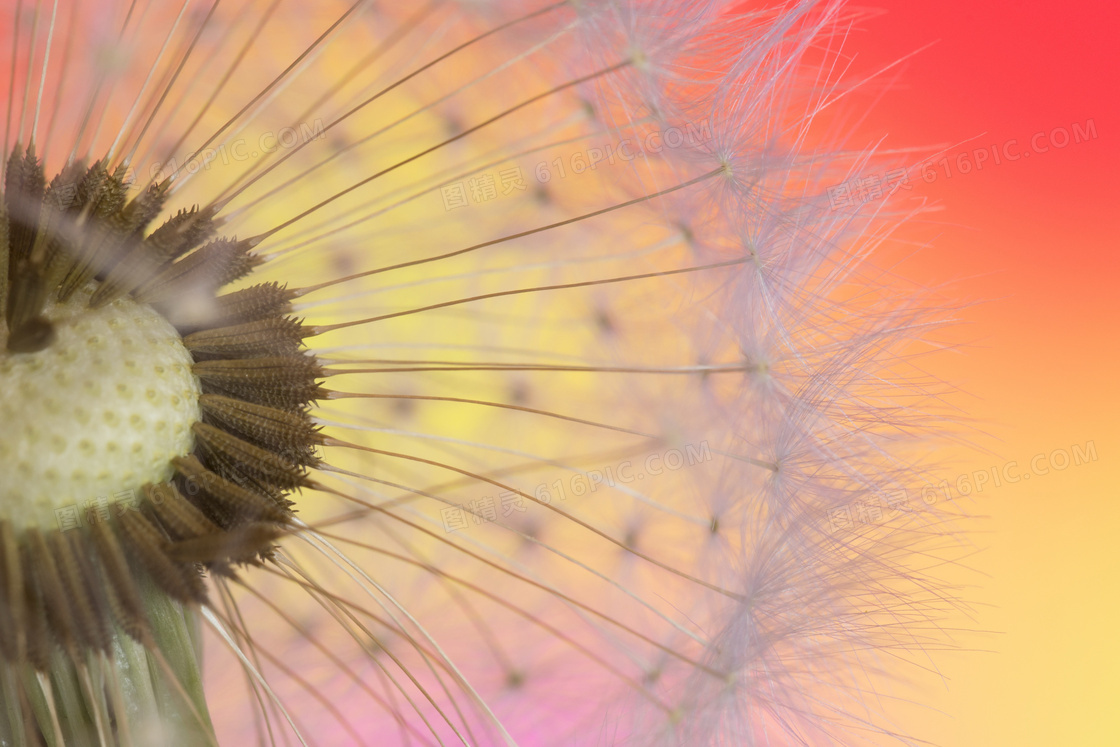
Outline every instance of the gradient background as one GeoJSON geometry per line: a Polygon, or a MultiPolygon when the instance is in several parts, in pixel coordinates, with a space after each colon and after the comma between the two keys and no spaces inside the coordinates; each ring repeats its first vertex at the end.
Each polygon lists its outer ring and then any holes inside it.
{"type": "Polygon", "coordinates": [[[933,182],[916,179],[910,197],[941,206],[915,228],[935,242],[904,267],[904,273],[933,285],[950,282],[946,295],[977,302],[960,314],[965,323],[952,333],[959,353],[938,356],[932,372],[962,389],[954,402],[971,420],[973,445],[945,453],[947,479],[1016,461],[1022,474],[1033,456],[1093,443],[1098,460],[959,498],[962,508],[983,518],[971,524],[976,552],[949,573],[972,604],[972,614],[954,621],[964,651],[937,657],[944,685],[907,696],[924,705],[907,714],[901,730],[929,743],[948,746],[1120,745],[1120,392],[1114,382],[1120,363],[1120,100],[1120,10],[1115,2],[1018,2],[983,0],[876,0],[874,6],[887,12],[859,22],[845,48],[856,54],[849,78],[859,78],[922,49],[854,96],[853,109],[873,105],[856,144],[883,141],[882,148],[927,147],[930,154],[947,147],[951,176],[935,165],[933,182]],[[1096,138],[1026,156],[1032,135],[1087,126],[1091,119],[1096,138]],[[978,168],[974,150],[1012,141],[1024,157],[997,165],[990,158],[978,168]],[[972,167],[967,175],[957,166],[958,157],[972,167]]]}
{"type": "Polygon", "coordinates": [[[924,218],[936,242],[906,267],[906,274],[932,284],[955,280],[946,294],[978,302],[960,314],[965,323],[951,334],[962,345],[958,355],[938,356],[932,372],[964,390],[955,402],[973,421],[972,439],[990,454],[964,448],[948,455],[947,479],[1015,460],[1023,473],[1033,455],[1095,443],[1098,460],[972,494],[960,507],[985,518],[971,524],[977,552],[965,561],[973,569],[950,572],[974,607],[957,625],[979,632],[959,636],[965,652],[938,658],[945,685],[920,697],[945,713],[916,712],[905,731],[939,745],[1120,745],[1120,395],[1115,381],[1120,357],[1120,188],[1120,9],[1112,2],[885,1],[874,3],[888,12],[861,22],[846,48],[858,52],[852,72],[866,74],[933,43],[860,94],[875,106],[861,130],[871,142],[887,134],[883,147],[931,146],[933,151],[975,138],[967,144],[949,148],[951,176],[939,169],[931,184],[918,179],[910,195],[931,200],[943,209],[924,218]],[[991,158],[978,169],[971,150],[1017,140],[1017,151],[1027,151],[1033,134],[1085,124],[1093,121],[1097,138],[995,165],[991,158]],[[974,168],[965,175],[954,164],[959,156],[974,168]]]}

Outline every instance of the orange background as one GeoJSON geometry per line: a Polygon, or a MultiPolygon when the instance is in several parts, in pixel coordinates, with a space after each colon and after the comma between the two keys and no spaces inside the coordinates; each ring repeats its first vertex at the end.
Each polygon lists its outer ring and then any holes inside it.
{"type": "Polygon", "coordinates": [[[1015,461],[1021,474],[1034,455],[1094,443],[1098,459],[974,493],[960,507],[983,518],[969,524],[977,551],[964,562],[972,569],[951,572],[974,611],[953,622],[974,632],[958,636],[964,651],[940,658],[945,684],[919,697],[942,713],[917,709],[904,731],[940,745],[1120,745],[1120,396],[1115,379],[1120,356],[1120,187],[1120,8],[1113,2],[1066,3],[891,0],[877,4],[888,12],[861,22],[848,44],[856,74],[866,74],[933,43],[867,89],[858,105],[875,104],[860,133],[870,142],[888,133],[884,147],[931,146],[931,152],[947,147],[949,173],[939,164],[931,183],[918,178],[909,196],[931,200],[942,209],[924,217],[921,227],[935,241],[906,267],[906,274],[932,285],[955,280],[947,295],[978,302],[960,313],[964,323],[951,334],[963,347],[937,358],[932,372],[963,390],[954,402],[974,423],[971,439],[991,453],[963,448],[947,454],[946,478],[1015,461]],[[989,150],[1015,139],[1009,153],[1031,151],[1030,139],[1039,132],[1042,150],[996,165],[989,150]],[[1093,130],[1097,135],[1059,149],[1048,141],[1055,128],[1093,130]],[[987,148],[989,159],[981,164],[974,148],[987,148]]]}

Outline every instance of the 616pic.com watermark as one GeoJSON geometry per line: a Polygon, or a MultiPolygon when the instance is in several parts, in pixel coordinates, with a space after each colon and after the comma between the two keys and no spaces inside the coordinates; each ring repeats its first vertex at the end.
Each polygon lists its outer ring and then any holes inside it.
{"type": "Polygon", "coordinates": [[[1014,138],[986,146],[977,147],[954,154],[943,153],[926,160],[912,169],[895,169],[883,173],[858,176],[827,189],[831,209],[836,210],[845,207],[853,207],[894,194],[898,189],[911,190],[918,179],[926,184],[960,175],[964,175],[1049,152],[1097,139],[1098,134],[1094,118],[1083,122],[1039,131],[1024,140],[1014,138]]]}
{"type": "Polygon", "coordinates": [[[310,122],[282,128],[277,131],[265,131],[258,136],[255,143],[245,138],[205,148],[181,163],[175,157],[163,162],[154,162],[149,169],[149,177],[154,181],[161,181],[175,174],[194,174],[201,170],[209,170],[220,160],[226,167],[232,162],[244,162],[254,159],[263,154],[269,154],[281,149],[289,150],[316,140],[323,140],[326,136],[325,125],[320,118],[310,122]]]}
{"type": "Polygon", "coordinates": [[[497,498],[489,496],[473,500],[461,506],[448,506],[440,510],[445,532],[454,532],[475,525],[499,521],[499,509],[503,518],[526,511],[528,502],[536,502],[544,505],[592,494],[604,486],[612,488],[632,484],[649,477],[655,477],[712,460],[712,453],[707,440],[696,444],[687,444],[682,447],[649,454],[637,460],[626,460],[616,464],[569,475],[567,480],[559,478],[551,482],[542,482],[530,491],[520,492],[509,490],[498,493],[497,498]],[[532,495],[531,501],[525,495],[532,495]]]}
{"type": "Polygon", "coordinates": [[[1060,447],[1047,452],[1039,452],[1026,461],[1012,460],[998,465],[959,474],[954,478],[947,478],[935,483],[928,483],[919,490],[911,491],[900,489],[880,498],[870,498],[827,510],[829,532],[853,529],[860,524],[875,524],[896,518],[916,507],[929,506],[1002,488],[1007,485],[1019,483],[1098,461],[1097,447],[1093,439],[1081,444],[1075,444],[1068,448],[1060,447]]]}

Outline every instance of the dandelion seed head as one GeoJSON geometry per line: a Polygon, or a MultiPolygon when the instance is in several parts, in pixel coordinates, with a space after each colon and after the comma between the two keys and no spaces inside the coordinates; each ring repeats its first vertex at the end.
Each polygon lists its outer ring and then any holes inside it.
{"type": "MultiPolygon", "coordinates": [[[[159,652],[173,661],[147,672],[133,742],[158,710],[156,691],[184,684],[191,704],[164,721],[205,735],[207,706],[220,743],[283,743],[300,735],[324,743],[726,744],[831,743],[892,734],[869,697],[880,681],[879,651],[920,651],[947,596],[908,565],[943,537],[935,511],[896,526],[862,525],[837,534],[828,513],[896,491],[918,472],[936,382],[898,376],[937,318],[866,261],[894,220],[870,207],[832,210],[826,188],[862,166],[816,126],[840,89],[833,75],[848,14],[838,4],[801,2],[751,10],[720,2],[645,2],[244,5],[75,7],[47,66],[43,124],[31,126],[22,75],[42,64],[45,34],[19,21],[7,147],[43,165],[42,191],[5,184],[13,248],[40,213],[39,243],[69,246],[67,272],[45,275],[79,295],[116,296],[82,319],[132,303],[151,311],[181,340],[196,391],[179,399],[187,436],[156,474],[105,461],[110,488],[140,487],[143,513],[81,534],[0,535],[0,542],[63,570],[25,577],[44,601],[45,638],[3,637],[8,694],[18,665],[44,671],[54,655],[73,679],[100,682],[116,661],[159,652]],[[67,174],[79,176],[100,158],[135,175],[105,223],[113,228],[137,194],[156,207],[123,238],[104,242],[93,202],[51,224],[67,174]],[[72,591],[105,630],[68,629],[55,587],[72,591]],[[205,621],[205,703],[193,651],[196,620],[205,621]],[[158,229],[191,238],[153,259],[130,243],[165,245],[158,229]],[[79,584],[68,553],[91,558],[95,584],[79,584]],[[30,640],[48,663],[24,655],[30,640]]],[[[99,698],[90,684],[63,709],[60,725],[122,740],[131,693],[99,698]],[[70,721],[87,700],[102,725],[70,721]]],[[[14,248],[5,291],[36,289],[38,266],[14,248]]],[[[91,381],[113,395],[127,373],[91,367],[91,381]]],[[[73,347],[62,326],[43,351],[68,355],[73,347]]],[[[33,337],[26,314],[7,312],[11,328],[33,337]]],[[[44,461],[22,500],[59,468],[44,461]]],[[[24,692],[30,708],[62,686],[24,692]]],[[[140,334],[117,329],[114,340],[137,347],[140,334]]],[[[113,405],[121,428],[139,414],[113,405]]],[[[119,355],[114,366],[136,368],[135,355],[119,355]]]]}

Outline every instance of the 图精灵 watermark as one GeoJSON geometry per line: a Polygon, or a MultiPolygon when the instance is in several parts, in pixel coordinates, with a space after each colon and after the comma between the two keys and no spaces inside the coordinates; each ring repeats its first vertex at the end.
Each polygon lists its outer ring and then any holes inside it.
{"type": "Polygon", "coordinates": [[[713,136],[711,125],[707,119],[678,126],[651,129],[645,132],[562,153],[550,154],[527,169],[528,174],[520,165],[513,165],[494,171],[484,171],[440,186],[444,209],[448,211],[489,202],[498,198],[524,192],[534,183],[539,188],[552,182],[595,172],[599,169],[628,163],[646,154],[660,154],[666,151],[699,145],[710,141],[713,136]]]}
{"type": "Polygon", "coordinates": [[[893,195],[900,189],[908,191],[921,182],[929,184],[1019,161],[1098,139],[1097,125],[1093,118],[1084,121],[1040,130],[1024,138],[1013,138],[953,153],[940,153],[908,169],[898,168],[882,172],[856,176],[826,189],[831,210],[854,207],[893,195]]]}
{"type": "Polygon", "coordinates": [[[445,531],[454,532],[476,525],[495,522],[527,511],[530,503],[546,506],[593,494],[601,489],[635,485],[640,482],[710,461],[714,458],[707,440],[695,444],[686,444],[678,448],[671,448],[589,470],[576,470],[564,478],[539,483],[531,491],[505,490],[497,494],[474,499],[460,505],[449,505],[440,510],[445,531]]]}

